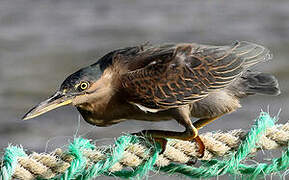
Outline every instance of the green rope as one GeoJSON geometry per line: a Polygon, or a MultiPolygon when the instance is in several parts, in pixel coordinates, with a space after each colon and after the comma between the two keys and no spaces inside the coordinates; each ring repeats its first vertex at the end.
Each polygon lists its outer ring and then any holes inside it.
{"type": "MultiPolygon", "coordinates": [[[[146,139],[130,135],[125,135],[118,138],[115,143],[114,147],[111,147],[111,151],[106,151],[105,158],[91,165],[87,166],[87,160],[83,154],[83,151],[88,149],[90,150],[96,148],[87,139],[77,138],[70,145],[67,153],[74,157],[69,168],[60,176],[53,179],[67,180],[72,179],[86,180],[101,176],[101,175],[114,176],[124,178],[132,178],[141,179],[148,176],[146,175],[151,171],[161,171],[170,174],[174,174],[179,173],[191,178],[205,178],[224,175],[225,174],[231,174],[236,176],[247,177],[247,179],[254,179],[276,172],[286,170],[289,166],[289,148],[284,152],[280,158],[276,158],[272,160],[271,164],[262,163],[254,165],[248,165],[239,163],[246,158],[253,148],[256,148],[256,144],[267,128],[274,126],[275,118],[271,118],[268,113],[262,112],[257,120],[236,152],[231,154],[230,158],[221,160],[217,159],[206,161],[202,161],[202,165],[199,167],[195,167],[182,164],[172,163],[167,166],[158,169],[154,166],[158,157],[161,148],[157,145],[152,143],[146,139]],[[117,172],[110,172],[109,169],[114,165],[121,160],[127,147],[131,144],[135,144],[137,143],[144,144],[149,148],[145,153],[150,155],[142,164],[137,167],[130,170],[125,169],[117,172]]],[[[26,156],[26,155],[22,148],[13,146],[7,148],[3,160],[3,165],[1,169],[0,179],[7,180],[11,179],[15,168],[17,164],[17,157],[26,156]]]]}
{"type": "Polygon", "coordinates": [[[10,146],[8,147],[7,147],[4,155],[3,162],[3,166],[1,169],[0,179],[7,180],[11,179],[12,176],[14,172],[15,168],[16,167],[18,162],[17,163],[17,158],[20,157],[25,157],[27,156],[22,147],[14,146],[10,146]]]}
{"type": "Polygon", "coordinates": [[[81,176],[84,171],[85,171],[86,163],[86,159],[84,155],[83,154],[83,150],[88,149],[94,149],[95,147],[94,145],[90,144],[89,140],[84,139],[80,138],[76,138],[73,143],[70,144],[68,154],[69,154],[75,157],[75,158],[71,163],[70,167],[66,171],[60,178],[60,180],[67,180],[74,179],[79,176],[81,176]]]}
{"type": "MultiPolygon", "coordinates": [[[[158,155],[160,151],[161,150],[159,146],[155,146],[151,143],[145,142],[147,146],[151,146],[151,148],[155,150],[152,156],[140,166],[136,169],[132,170],[124,170],[111,173],[108,170],[123,157],[123,154],[128,145],[132,143],[139,143],[142,139],[139,138],[139,137],[128,135],[124,136],[122,136],[118,138],[115,144],[115,149],[114,149],[112,154],[108,154],[106,159],[98,162],[85,172],[83,177],[80,178],[83,179],[91,179],[99,176],[103,174],[105,175],[114,176],[125,178],[135,177],[139,179],[148,174],[148,172],[154,168],[153,166],[155,163],[157,159],[158,155]]],[[[148,149],[146,153],[150,153],[148,149]]]]}
{"type": "MultiPolygon", "coordinates": [[[[184,165],[177,164],[173,164],[173,163],[168,166],[161,168],[161,172],[162,171],[172,174],[176,173],[180,173],[192,178],[201,178],[201,177],[205,178],[223,175],[228,173],[233,174],[242,175],[242,171],[239,170],[240,165],[245,169],[250,167],[240,164],[241,159],[242,161],[247,156],[256,145],[261,135],[264,134],[266,129],[270,127],[274,126],[275,118],[271,118],[268,113],[262,112],[251,129],[251,131],[247,134],[246,138],[242,143],[235,154],[232,155],[230,159],[226,161],[216,160],[204,161],[204,165],[198,168],[184,165]]],[[[252,176],[258,176],[263,170],[262,164],[256,168],[262,169],[260,171],[252,172],[252,176]]],[[[272,172],[264,173],[269,175],[272,172]]],[[[289,164],[286,165],[289,167],[289,164]]]]}

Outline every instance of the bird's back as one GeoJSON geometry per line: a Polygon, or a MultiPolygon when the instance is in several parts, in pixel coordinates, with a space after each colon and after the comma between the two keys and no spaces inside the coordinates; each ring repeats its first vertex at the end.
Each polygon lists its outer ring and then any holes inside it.
{"type": "Polygon", "coordinates": [[[145,46],[138,49],[138,52],[126,56],[120,55],[119,59],[123,59],[129,68],[127,73],[122,76],[123,89],[129,94],[129,101],[137,104],[141,107],[145,107],[154,111],[176,107],[198,101],[204,98],[210,93],[225,88],[244,73],[247,68],[259,62],[267,60],[271,57],[268,49],[262,46],[253,43],[245,42],[236,42],[228,46],[215,46],[196,44],[176,44],[157,46],[145,46]]]}

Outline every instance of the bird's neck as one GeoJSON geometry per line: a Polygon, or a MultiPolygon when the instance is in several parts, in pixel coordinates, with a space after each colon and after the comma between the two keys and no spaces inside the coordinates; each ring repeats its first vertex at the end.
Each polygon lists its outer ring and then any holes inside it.
{"type": "Polygon", "coordinates": [[[130,113],[131,109],[130,104],[128,104],[119,99],[119,97],[115,96],[110,96],[112,97],[108,97],[97,100],[90,103],[84,103],[80,105],[77,106],[77,108],[83,117],[88,123],[99,126],[106,126],[117,123],[128,117],[130,113]]]}

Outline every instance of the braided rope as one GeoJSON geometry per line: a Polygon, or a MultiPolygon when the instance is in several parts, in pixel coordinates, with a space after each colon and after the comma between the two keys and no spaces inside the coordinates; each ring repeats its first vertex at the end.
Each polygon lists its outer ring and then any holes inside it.
{"type": "Polygon", "coordinates": [[[193,178],[218,176],[227,173],[242,175],[248,174],[255,178],[260,175],[285,170],[289,167],[289,152],[288,150],[279,158],[272,160],[272,164],[259,164],[255,166],[250,166],[240,163],[249,153],[253,153],[260,149],[270,150],[282,147],[287,146],[289,139],[289,122],[283,125],[274,125],[275,119],[270,117],[267,113],[262,113],[249,133],[242,130],[234,130],[226,132],[211,132],[199,135],[206,147],[204,157],[198,160],[203,160],[201,167],[195,167],[190,164],[198,157],[198,148],[195,142],[175,140],[169,140],[166,149],[163,154],[159,154],[160,150],[158,146],[143,138],[130,135],[122,136],[116,140],[115,146],[96,147],[87,140],[80,138],[76,138],[65,153],[62,149],[57,149],[51,153],[38,153],[34,152],[29,155],[26,154],[21,147],[13,146],[9,146],[6,150],[0,172],[0,180],[7,180],[12,177],[22,180],[41,179],[90,179],[102,175],[116,176],[125,178],[130,177],[137,177],[141,178],[146,175],[149,171],[160,170],[169,174],[180,173],[193,178]],[[220,158],[229,160],[219,160],[215,158],[220,158]]]}

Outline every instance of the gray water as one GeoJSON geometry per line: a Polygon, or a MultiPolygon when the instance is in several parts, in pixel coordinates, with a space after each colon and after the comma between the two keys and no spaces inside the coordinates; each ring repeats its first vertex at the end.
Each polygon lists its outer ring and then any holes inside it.
{"type": "Polygon", "coordinates": [[[243,40],[255,42],[269,47],[274,54],[274,58],[271,62],[259,65],[255,69],[272,73],[279,79],[282,94],[276,97],[264,96],[255,96],[242,100],[243,108],[218,120],[202,129],[202,132],[222,129],[249,128],[262,108],[265,112],[269,108],[272,115],[276,115],[281,108],[280,123],[287,122],[289,115],[289,105],[288,87],[289,63],[287,58],[289,54],[289,1],[283,0],[221,0],[217,1],[203,0],[169,0],[165,1],[145,0],[105,0],[101,1],[85,0],[0,0],[0,145],[1,149],[5,148],[9,143],[22,144],[26,149],[36,151],[50,151],[55,148],[64,146],[76,135],[81,135],[87,138],[98,139],[102,141],[110,141],[124,132],[136,132],[142,129],[170,129],[181,130],[182,128],[174,121],[156,123],[131,121],[104,128],[94,127],[85,123],[73,107],[64,107],[29,121],[20,121],[22,116],[29,108],[52,94],[59,86],[66,76],[80,68],[93,63],[100,57],[109,51],[116,48],[135,45],[148,41],[152,44],[157,44],[169,42],[195,42],[207,44],[228,44],[235,40],[243,40]]]}

